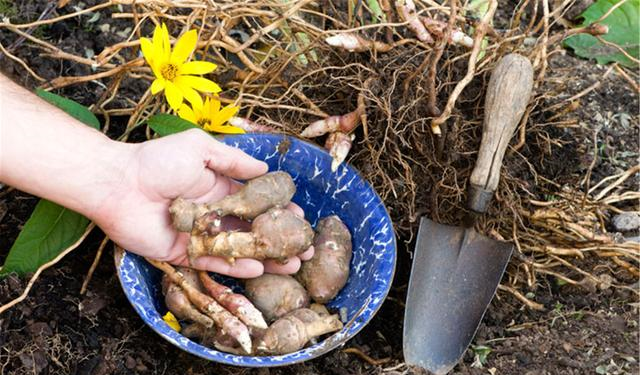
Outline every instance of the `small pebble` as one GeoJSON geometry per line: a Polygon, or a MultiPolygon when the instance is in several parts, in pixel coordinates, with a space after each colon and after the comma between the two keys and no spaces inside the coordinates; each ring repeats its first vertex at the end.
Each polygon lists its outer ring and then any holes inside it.
{"type": "Polygon", "coordinates": [[[135,368],[137,364],[135,359],[132,357],[128,355],[127,355],[125,359],[125,366],[126,368],[131,370],[135,368]]]}
{"type": "Polygon", "coordinates": [[[624,212],[613,217],[612,222],[615,229],[620,232],[627,232],[636,230],[640,228],[640,215],[634,212],[624,212]]]}
{"type": "Polygon", "coordinates": [[[347,308],[345,307],[343,307],[339,309],[339,313],[341,321],[346,324],[348,320],[347,317],[347,308]]]}

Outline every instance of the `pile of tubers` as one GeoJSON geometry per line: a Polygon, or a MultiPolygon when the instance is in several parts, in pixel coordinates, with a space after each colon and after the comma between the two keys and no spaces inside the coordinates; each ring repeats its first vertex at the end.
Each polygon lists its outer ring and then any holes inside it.
{"type": "Polygon", "coordinates": [[[183,323],[189,323],[180,330],[184,336],[198,340],[204,345],[238,355],[282,355],[300,350],[320,336],[343,329],[343,324],[337,315],[331,315],[324,305],[336,296],[347,282],[352,254],[351,234],[342,221],[335,215],[320,219],[315,232],[309,222],[286,208],[295,192],[295,185],[290,175],[284,172],[271,172],[249,181],[236,193],[210,204],[197,204],[178,198],[169,208],[174,227],[179,231],[191,233],[188,248],[188,258],[191,263],[200,256],[219,256],[233,262],[235,258],[247,257],[260,260],[271,259],[282,262],[305,251],[313,246],[315,250],[313,258],[302,263],[300,271],[295,276],[268,274],[244,281],[245,296],[212,279],[209,273],[186,267],[174,267],[165,262],[147,259],[153,265],[163,271],[162,288],[168,310],[183,323]],[[250,222],[246,230],[223,230],[222,217],[231,216],[250,222]]]}

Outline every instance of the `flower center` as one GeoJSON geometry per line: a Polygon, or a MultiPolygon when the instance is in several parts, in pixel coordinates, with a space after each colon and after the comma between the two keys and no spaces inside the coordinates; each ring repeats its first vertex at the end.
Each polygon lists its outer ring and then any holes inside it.
{"type": "Polygon", "coordinates": [[[210,121],[208,119],[204,118],[201,118],[197,120],[197,124],[202,127],[204,128],[205,126],[210,124],[210,121]]]}
{"type": "Polygon", "coordinates": [[[167,80],[171,81],[175,79],[177,75],[178,71],[178,67],[176,65],[172,64],[165,64],[161,69],[161,73],[163,77],[167,80]]]}

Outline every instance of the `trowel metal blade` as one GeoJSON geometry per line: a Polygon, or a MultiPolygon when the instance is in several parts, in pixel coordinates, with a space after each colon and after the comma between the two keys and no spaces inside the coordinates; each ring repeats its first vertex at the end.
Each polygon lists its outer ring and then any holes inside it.
{"type": "Polygon", "coordinates": [[[403,341],[404,358],[408,365],[418,366],[437,374],[446,374],[457,364],[472,340],[486,310],[495,293],[513,250],[512,244],[491,240],[469,228],[442,225],[423,217],[419,229],[408,290],[404,324],[403,341]]]}

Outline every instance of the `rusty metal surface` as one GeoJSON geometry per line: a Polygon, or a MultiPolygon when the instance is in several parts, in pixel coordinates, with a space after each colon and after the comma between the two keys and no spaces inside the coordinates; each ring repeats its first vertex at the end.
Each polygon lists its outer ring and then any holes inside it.
{"type": "Polygon", "coordinates": [[[408,292],[404,326],[404,359],[409,365],[419,366],[436,374],[445,374],[454,367],[469,345],[496,290],[513,250],[512,245],[490,239],[464,227],[453,227],[436,223],[426,218],[422,218],[416,244],[408,292]]]}

